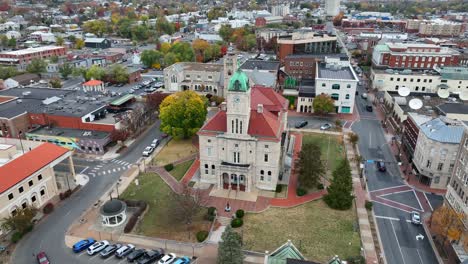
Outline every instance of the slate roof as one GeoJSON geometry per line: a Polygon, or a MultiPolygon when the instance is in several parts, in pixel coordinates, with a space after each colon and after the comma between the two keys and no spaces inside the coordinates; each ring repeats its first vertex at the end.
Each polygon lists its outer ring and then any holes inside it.
{"type": "Polygon", "coordinates": [[[44,143],[39,146],[11,161],[0,167],[0,194],[6,191],[34,173],[38,171],[61,156],[68,152],[67,148],[60,147],[50,143],[44,143]]]}
{"type": "Polygon", "coordinates": [[[423,133],[430,139],[436,141],[444,143],[451,143],[456,144],[460,143],[463,133],[464,129],[461,123],[455,122],[451,120],[452,124],[450,124],[446,121],[442,120],[442,118],[436,118],[421,125],[420,130],[423,133]]]}

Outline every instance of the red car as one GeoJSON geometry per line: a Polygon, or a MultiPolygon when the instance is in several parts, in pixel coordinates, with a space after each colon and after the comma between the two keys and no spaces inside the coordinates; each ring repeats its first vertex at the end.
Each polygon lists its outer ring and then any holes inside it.
{"type": "Polygon", "coordinates": [[[41,252],[37,254],[37,259],[39,264],[50,264],[50,263],[45,252],[41,252]]]}

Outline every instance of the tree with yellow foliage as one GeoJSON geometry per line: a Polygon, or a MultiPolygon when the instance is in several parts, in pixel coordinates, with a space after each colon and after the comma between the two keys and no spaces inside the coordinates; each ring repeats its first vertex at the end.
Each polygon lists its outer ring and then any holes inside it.
{"type": "Polygon", "coordinates": [[[160,119],[161,121],[160,130],[176,139],[186,139],[191,137],[197,133],[197,132],[202,126],[206,118],[207,112],[207,102],[206,98],[201,96],[195,92],[187,90],[189,91],[178,92],[167,97],[163,101],[160,106],[160,119]]]}
{"type": "Polygon", "coordinates": [[[464,214],[456,212],[455,210],[447,206],[443,205],[434,211],[431,217],[431,224],[430,222],[431,229],[434,233],[443,239],[444,245],[448,240],[452,241],[455,240],[459,240],[464,229],[463,224],[464,214]]]}

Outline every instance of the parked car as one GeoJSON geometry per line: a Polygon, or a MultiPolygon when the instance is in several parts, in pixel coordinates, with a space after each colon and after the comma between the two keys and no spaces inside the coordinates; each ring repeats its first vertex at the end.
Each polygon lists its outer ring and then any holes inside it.
{"type": "Polygon", "coordinates": [[[164,86],[165,85],[161,82],[156,82],[153,86],[153,87],[158,88],[160,88],[164,86]]]}
{"type": "Polygon", "coordinates": [[[323,124],[320,128],[320,130],[328,130],[332,127],[331,124],[327,123],[325,124],[323,124]]]}
{"type": "Polygon", "coordinates": [[[378,161],[377,163],[377,167],[379,171],[384,172],[386,171],[385,163],[382,161],[378,161]]]}
{"type": "Polygon", "coordinates": [[[373,108],[372,105],[368,105],[367,104],[366,109],[368,112],[373,112],[373,108]]]}
{"type": "Polygon", "coordinates": [[[302,128],[308,125],[308,121],[301,121],[297,123],[296,122],[295,128],[302,128]]]}
{"type": "Polygon", "coordinates": [[[129,244],[124,246],[123,246],[120,248],[115,252],[115,256],[118,258],[123,258],[131,253],[135,248],[135,246],[131,244],[129,244]]]}
{"type": "Polygon", "coordinates": [[[94,239],[90,238],[82,240],[81,240],[73,245],[72,250],[73,248],[73,252],[78,253],[88,248],[96,242],[94,239]]]}
{"type": "Polygon", "coordinates": [[[172,263],[174,264],[188,264],[190,263],[190,259],[187,257],[182,257],[177,259],[176,258],[175,262],[172,263]]]}
{"type": "Polygon", "coordinates": [[[165,255],[159,260],[158,264],[169,264],[173,262],[176,258],[176,255],[173,253],[168,253],[170,254],[165,255]]]}
{"type": "Polygon", "coordinates": [[[153,250],[148,252],[143,255],[143,257],[139,258],[137,262],[139,264],[144,264],[153,263],[153,262],[161,259],[164,255],[162,248],[161,250],[153,250]]]}
{"type": "Polygon", "coordinates": [[[366,99],[367,99],[368,96],[367,93],[362,93],[361,96],[361,98],[366,99]]]}
{"type": "Polygon", "coordinates": [[[50,263],[45,252],[41,252],[37,254],[37,259],[39,264],[50,264],[50,263]]]}
{"type": "Polygon", "coordinates": [[[104,241],[97,242],[90,246],[87,250],[88,255],[93,255],[100,252],[101,251],[109,245],[109,242],[106,240],[102,240],[104,241]]]}
{"type": "Polygon", "coordinates": [[[152,147],[155,149],[159,144],[159,140],[158,139],[154,139],[151,144],[151,148],[152,147]]]}
{"type": "Polygon", "coordinates": [[[411,214],[411,222],[414,224],[420,225],[421,224],[421,220],[420,215],[418,212],[414,211],[412,211],[411,214]]]}
{"type": "Polygon", "coordinates": [[[115,86],[118,87],[122,87],[126,84],[122,83],[119,83],[115,86]]]}
{"type": "Polygon", "coordinates": [[[100,256],[103,258],[107,258],[114,254],[118,249],[122,247],[122,245],[120,244],[114,244],[107,246],[105,249],[100,252],[100,256]]]}
{"type": "Polygon", "coordinates": [[[146,250],[144,249],[137,249],[135,250],[127,256],[127,260],[130,262],[132,262],[143,256],[146,252],[146,250]]]}
{"type": "Polygon", "coordinates": [[[153,153],[154,149],[153,147],[149,146],[147,147],[146,147],[142,154],[143,156],[148,157],[153,153]]]}

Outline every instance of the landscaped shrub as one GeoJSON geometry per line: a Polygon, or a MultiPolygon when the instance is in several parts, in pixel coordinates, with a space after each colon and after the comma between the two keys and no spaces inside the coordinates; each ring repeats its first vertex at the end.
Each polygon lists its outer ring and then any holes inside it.
{"type": "Polygon", "coordinates": [[[370,211],[372,210],[373,204],[371,201],[366,200],[365,203],[365,208],[370,211]]]}
{"type": "Polygon", "coordinates": [[[243,218],[245,214],[244,210],[240,209],[236,211],[236,217],[239,218],[243,218]]]}
{"type": "Polygon", "coordinates": [[[12,235],[11,240],[13,243],[17,243],[22,237],[23,236],[20,232],[16,232],[12,235]]]}
{"type": "Polygon", "coordinates": [[[43,213],[45,214],[49,214],[54,210],[54,206],[53,204],[49,202],[49,203],[46,204],[43,209],[43,213]]]}
{"type": "Polygon", "coordinates": [[[216,210],[216,208],[214,207],[209,207],[208,210],[207,214],[209,215],[213,215],[214,217],[216,210]]]}
{"type": "Polygon", "coordinates": [[[275,192],[277,193],[281,193],[282,189],[282,185],[278,184],[277,184],[275,192]]]}
{"type": "Polygon", "coordinates": [[[297,188],[296,192],[297,196],[303,196],[307,194],[307,190],[306,190],[302,188],[297,188]]]}
{"type": "Polygon", "coordinates": [[[200,242],[201,242],[205,241],[209,234],[209,232],[204,230],[197,232],[196,237],[197,237],[197,241],[200,242]]]}
{"type": "Polygon", "coordinates": [[[364,257],[362,256],[355,256],[353,257],[349,257],[346,259],[347,263],[352,264],[365,264],[366,262],[364,257]]]}
{"type": "Polygon", "coordinates": [[[231,223],[231,227],[236,228],[241,227],[243,224],[243,219],[239,218],[234,218],[236,219],[233,219],[231,223]]]}
{"type": "Polygon", "coordinates": [[[324,185],[321,183],[320,182],[317,186],[317,187],[319,190],[323,190],[324,189],[324,185]]]}
{"type": "Polygon", "coordinates": [[[171,172],[169,171],[173,170],[174,166],[171,162],[170,164],[166,164],[164,167],[166,171],[171,172]]]}
{"type": "Polygon", "coordinates": [[[136,225],[138,218],[136,215],[132,215],[127,223],[124,228],[124,233],[128,233],[131,232],[135,225],[136,225]]]}

